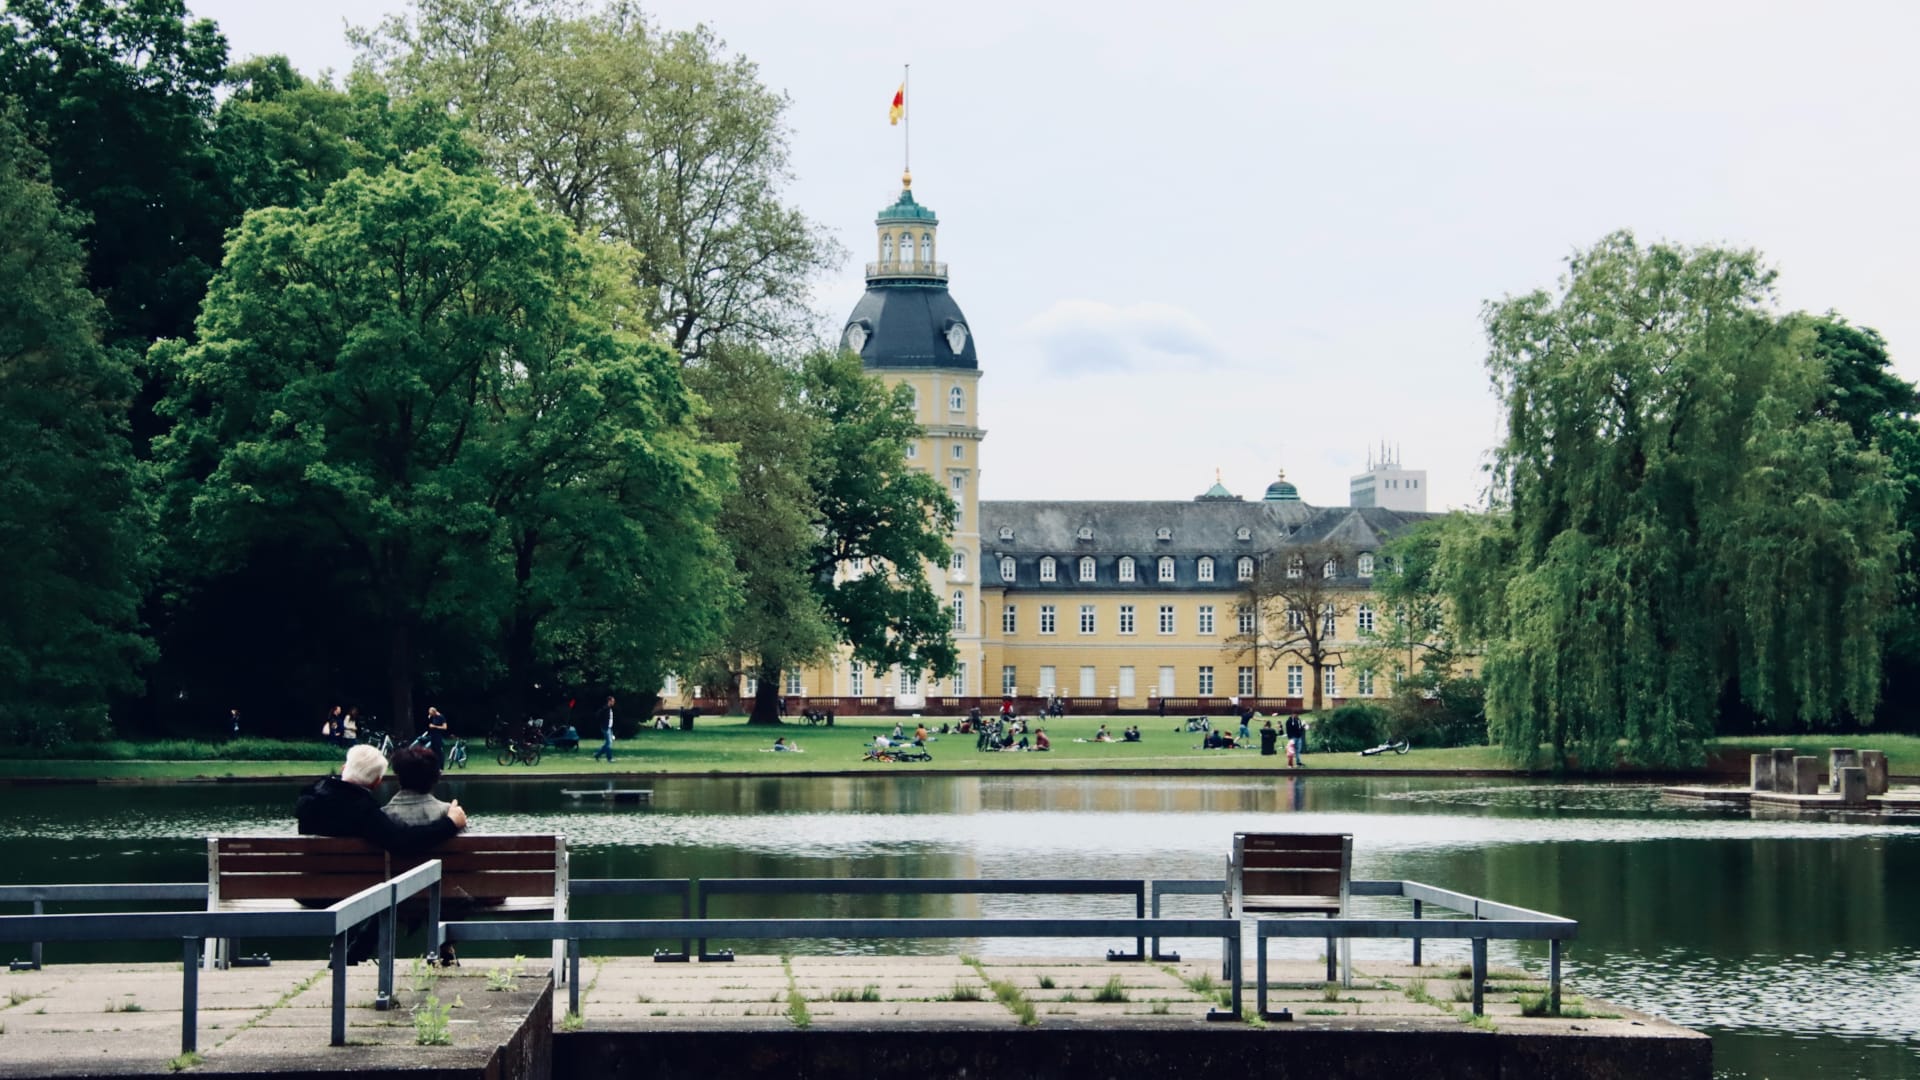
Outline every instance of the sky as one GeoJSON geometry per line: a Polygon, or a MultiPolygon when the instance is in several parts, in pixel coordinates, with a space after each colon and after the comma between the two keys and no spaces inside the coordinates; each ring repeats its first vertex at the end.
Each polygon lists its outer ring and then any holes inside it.
{"type": "MultiPolygon", "coordinates": [[[[940,251],[981,357],[982,499],[1186,499],[1207,489],[1218,471],[1229,490],[1255,500],[1282,467],[1312,505],[1345,505],[1349,479],[1383,443],[1429,477],[1430,509],[1480,506],[1502,418],[1484,369],[1483,304],[1557,284],[1568,256],[1620,228],[1652,241],[1758,248],[1776,269],[1781,310],[1834,311],[1885,334],[1900,374],[1920,381],[1920,63],[1920,5],[1910,3],[1627,0],[1582,4],[1381,1],[1374,4],[1022,2],[911,5],[769,0],[657,0],[646,9],[669,29],[705,23],[789,97],[793,174],[785,196],[848,249],[846,265],[816,282],[815,305],[836,329],[861,296],[874,215],[898,194],[903,129],[887,125],[887,107],[908,63],[915,196],[940,214],[940,251]]],[[[398,0],[187,0],[194,13],[219,22],[236,57],[283,52],[308,75],[352,66],[344,29],[404,9],[398,0]]]]}

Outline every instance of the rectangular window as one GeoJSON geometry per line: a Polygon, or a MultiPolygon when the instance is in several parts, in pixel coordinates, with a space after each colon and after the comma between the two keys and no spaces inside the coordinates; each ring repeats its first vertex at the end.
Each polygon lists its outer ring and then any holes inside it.
{"type": "Polygon", "coordinates": [[[1286,626],[1289,631],[1299,631],[1303,629],[1303,621],[1301,616],[1301,612],[1297,609],[1289,608],[1286,613],[1286,626]]]}
{"type": "Polygon", "coordinates": [[[1286,674],[1287,697],[1297,698],[1302,696],[1304,684],[1303,669],[1301,665],[1287,665],[1286,674]]]}
{"type": "Polygon", "coordinates": [[[1356,614],[1356,629],[1363,634],[1371,634],[1375,628],[1375,616],[1371,605],[1361,605],[1356,614]]]}
{"type": "Polygon", "coordinates": [[[910,460],[916,459],[918,447],[916,443],[908,442],[905,448],[905,457],[910,460]]]}
{"type": "Polygon", "coordinates": [[[957,591],[952,594],[951,620],[952,630],[956,632],[964,632],[966,628],[965,609],[965,594],[961,591],[957,591]]]}
{"type": "Polygon", "coordinates": [[[903,665],[899,670],[898,677],[898,695],[903,696],[917,696],[920,688],[920,672],[909,668],[903,665]]]}
{"type": "Polygon", "coordinates": [[[1079,633],[1084,634],[1094,634],[1096,629],[1095,605],[1081,605],[1079,612],[1079,633]]]}
{"type": "Polygon", "coordinates": [[[665,678],[662,690],[662,696],[674,696],[678,694],[678,682],[676,676],[669,675],[665,678]]]}
{"type": "Polygon", "coordinates": [[[1008,604],[1003,609],[1003,633],[1010,635],[1015,634],[1017,630],[1017,611],[1015,605],[1008,604]]]}
{"type": "Polygon", "coordinates": [[[860,661],[852,661],[849,665],[849,680],[848,687],[850,696],[857,697],[863,697],[865,692],[864,667],[860,661]]]}
{"type": "Polygon", "coordinates": [[[745,696],[750,697],[756,697],[758,689],[758,680],[756,676],[748,676],[745,681],[745,696]]]}
{"type": "Polygon", "coordinates": [[[1337,671],[1332,668],[1325,668],[1323,672],[1323,695],[1327,697],[1337,696],[1337,671]]]}
{"type": "Polygon", "coordinates": [[[1040,606],[1039,625],[1039,634],[1050,635],[1056,632],[1056,606],[1048,604],[1040,606]]]}
{"type": "Polygon", "coordinates": [[[1169,557],[1163,557],[1158,562],[1158,580],[1162,582],[1171,582],[1175,580],[1175,561],[1169,557]]]}
{"type": "Polygon", "coordinates": [[[1119,607],[1119,634],[1130,635],[1136,633],[1135,616],[1136,612],[1135,605],[1125,604],[1119,607]]]}
{"type": "Polygon", "coordinates": [[[1256,631],[1255,611],[1251,605],[1239,605],[1236,609],[1237,632],[1242,635],[1253,635],[1256,631]]]}
{"type": "Polygon", "coordinates": [[[1253,696],[1255,692],[1255,685],[1254,668],[1250,666],[1240,666],[1237,670],[1237,693],[1242,696],[1253,696]]]}
{"type": "Polygon", "coordinates": [[[1197,625],[1197,632],[1202,635],[1212,635],[1215,631],[1215,609],[1213,605],[1203,605],[1198,608],[1197,625]]]}
{"type": "Polygon", "coordinates": [[[958,502],[964,494],[964,477],[955,475],[951,479],[952,494],[958,502]]]}
{"type": "Polygon", "coordinates": [[[1079,695],[1083,698],[1092,698],[1097,696],[1095,681],[1096,677],[1096,668],[1092,666],[1081,666],[1079,673],[1079,695]]]}
{"type": "Polygon", "coordinates": [[[952,691],[954,696],[967,696],[967,663],[961,662],[956,664],[952,680],[952,691]]]}
{"type": "Polygon", "coordinates": [[[1322,633],[1324,637],[1331,638],[1336,637],[1336,612],[1333,604],[1327,604],[1323,610],[1323,620],[1322,633]]]}
{"type": "Polygon", "coordinates": [[[1159,671],[1159,693],[1162,698],[1173,696],[1175,691],[1175,669],[1171,666],[1160,666],[1159,671]]]}
{"type": "Polygon", "coordinates": [[[1358,696],[1371,697],[1374,693],[1374,674],[1370,671],[1358,671],[1355,677],[1355,689],[1358,696]]]}
{"type": "MultiPolygon", "coordinates": [[[[964,444],[956,443],[951,446],[951,455],[954,460],[963,460],[965,455],[964,444]]],[[[955,695],[959,697],[964,695],[955,695]]]]}
{"type": "Polygon", "coordinates": [[[1123,699],[1131,699],[1136,693],[1136,679],[1135,668],[1130,665],[1120,667],[1118,678],[1118,696],[1123,699]]]}
{"type": "Polygon", "coordinates": [[[1040,680],[1038,691],[1041,695],[1052,695],[1056,690],[1056,668],[1051,665],[1043,665],[1040,669],[1040,680]]]}
{"type": "Polygon", "coordinates": [[[1135,578],[1135,564],[1133,558],[1125,557],[1120,560],[1118,566],[1118,579],[1122,582],[1133,582],[1135,578]]]}
{"type": "Polygon", "coordinates": [[[1015,666],[1009,665],[1002,667],[1002,683],[1001,692],[1003,696],[1013,696],[1017,689],[1017,670],[1015,666]]]}
{"type": "Polygon", "coordinates": [[[1174,606],[1170,605],[1160,605],[1158,615],[1158,629],[1160,634],[1173,634],[1175,630],[1174,606]]]}
{"type": "Polygon", "coordinates": [[[1202,558],[1197,564],[1197,576],[1199,581],[1210,582],[1214,580],[1214,561],[1210,558],[1202,558]]]}
{"type": "Polygon", "coordinates": [[[803,693],[801,672],[796,670],[785,672],[786,684],[785,694],[789,696],[799,696],[803,693]]]}
{"type": "Polygon", "coordinates": [[[1197,693],[1201,696],[1212,696],[1214,691],[1214,668],[1208,664],[1198,667],[1197,686],[1197,693]]]}

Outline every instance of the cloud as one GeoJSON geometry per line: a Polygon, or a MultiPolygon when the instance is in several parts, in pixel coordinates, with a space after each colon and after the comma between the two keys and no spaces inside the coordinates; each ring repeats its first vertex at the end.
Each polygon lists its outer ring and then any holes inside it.
{"type": "Polygon", "coordinates": [[[1144,303],[1120,306],[1095,300],[1061,300],[1019,326],[1015,336],[1037,352],[1047,368],[1062,374],[1123,372],[1148,368],[1212,366],[1227,355],[1220,342],[1199,318],[1182,308],[1160,303],[1144,303]]]}

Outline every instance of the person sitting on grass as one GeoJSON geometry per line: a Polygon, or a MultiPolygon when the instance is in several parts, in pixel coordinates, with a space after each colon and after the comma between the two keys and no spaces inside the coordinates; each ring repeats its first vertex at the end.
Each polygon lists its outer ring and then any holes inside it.
{"type": "Polygon", "coordinates": [[[804,752],[796,744],[787,742],[784,737],[776,737],[775,742],[768,752],[804,752]]]}
{"type": "Polygon", "coordinates": [[[1093,741],[1097,742],[1108,743],[1115,742],[1106,724],[1101,724],[1093,741]]]}
{"type": "Polygon", "coordinates": [[[916,727],[913,740],[916,745],[924,746],[928,739],[929,733],[923,722],[916,727]]]}
{"type": "Polygon", "coordinates": [[[1037,728],[1033,740],[1033,750],[1038,751],[1050,751],[1050,741],[1046,733],[1044,728],[1037,728]]]}
{"type": "Polygon", "coordinates": [[[1139,727],[1137,725],[1127,728],[1123,733],[1122,738],[1122,742],[1135,743],[1142,741],[1142,737],[1139,727]]]}

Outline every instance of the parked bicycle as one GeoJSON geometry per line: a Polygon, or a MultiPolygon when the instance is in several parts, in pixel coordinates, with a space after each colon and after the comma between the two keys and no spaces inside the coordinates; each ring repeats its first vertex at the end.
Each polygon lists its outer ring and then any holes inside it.
{"type": "Polygon", "coordinates": [[[445,768],[465,768],[468,763],[468,753],[465,740],[455,738],[447,744],[445,768]]]}
{"type": "Polygon", "coordinates": [[[509,766],[517,762],[531,767],[538,765],[541,757],[541,743],[512,737],[499,752],[496,759],[501,766],[509,766]]]}

